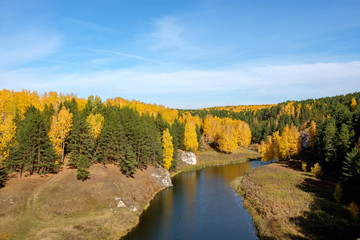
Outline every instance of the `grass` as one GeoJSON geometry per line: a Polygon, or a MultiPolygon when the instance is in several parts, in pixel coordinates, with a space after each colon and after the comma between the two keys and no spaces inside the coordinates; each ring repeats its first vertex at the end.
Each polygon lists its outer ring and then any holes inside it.
{"type": "Polygon", "coordinates": [[[357,239],[360,235],[360,224],[353,219],[345,206],[334,201],[333,194],[335,185],[330,182],[312,177],[310,174],[294,170],[283,164],[271,164],[253,170],[242,178],[238,178],[232,182],[233,188],[239,192],[243,197],[244,206],[247,208],[252,217],[258,232],[260,239],[357,239]]]}

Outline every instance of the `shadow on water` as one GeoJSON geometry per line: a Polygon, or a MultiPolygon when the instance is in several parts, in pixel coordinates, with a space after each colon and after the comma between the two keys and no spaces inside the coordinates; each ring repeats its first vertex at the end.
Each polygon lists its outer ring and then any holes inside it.
{"type": "Polygon", "coordinates": [[[242,205],[241,197],[238,196],[234,190],[230,188],[229,182],[236,178],[243,175],[252,168],[265,164],[260,161],[252,161],[239,164],[211,167],[196,171],[188,172],[184,172],[175,176],[172,180],[174,186],[159,192],[151,202],[149,208],[141,215],[139,225],[121,239],[257,239],[251,217],[242,205]]]}
{"type": "Polygon", "coordinates": [[[322,180],[315,180],[311,178],[306,178],[305,181],[297,186],[300,190],[314,194],[315,198],[310,207],[310,211],[304,212],[302,216],[290,219],[294,223],[299,226],[303,234],[310,239],[358,239],[360,236],[360,223],[355,222],[351,217],[349,212],[343,205],[338,203],[333,200],[333,193],[334,189],[333,184],[322,180]]]}

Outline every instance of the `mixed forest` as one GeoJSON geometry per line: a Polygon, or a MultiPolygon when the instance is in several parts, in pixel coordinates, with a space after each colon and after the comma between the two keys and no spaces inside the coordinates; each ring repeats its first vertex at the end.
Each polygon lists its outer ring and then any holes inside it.
{"type": "Polygon", "coordinates": [[[29,175],[36,174],[56,173],[65,164],[77,169],[77,178],[83,181],[90,177],[89,167],[96,163],[106,164],[111,163],[119,166],[119,171],[130,177],[139,169],[143,169],[150,165],[163,167],[171,171],[176,169],[179,150],[198,152],[202,145],[208,145],[225,154],[230,154],[240,147],[246,148],[251,144],[257,144],[263,160],[278,159],[288,160],[302,152],[310,152],[314,157],[303,162],[303,171],[310,171],[319,176],[328,177],[337,182],[335,197],[337,201],[353,205],[355,209],[360,203],[360,108],[360,93],[300,101],[290,101],[273,105],[264,105],[217,107],[197,110],[185,110],[171,109],[160,105],[131,101],[121,98],[108,99],[104,102],[98,97],[91,96],[87,99],[79,98],[75,95],[65,95],[54,92],[39,94],[25,90],[17,92],[3,89],[0,94],[0,185],[4,185],[9,174],[18,173],[20,177],[25,173],[29,175]]]}

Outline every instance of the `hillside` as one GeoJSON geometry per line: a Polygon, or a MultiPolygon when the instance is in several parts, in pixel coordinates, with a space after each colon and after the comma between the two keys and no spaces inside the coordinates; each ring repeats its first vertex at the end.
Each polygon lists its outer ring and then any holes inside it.
{"type": "Polygon", "coordinates": [[[164,187],[163,182],[153,175],[166,176],[161,168],[150,167],[146,170],[138,171],[133,178],[128,178],[119,172],[118,168],[113,165],[94,164],[90,168],[91,178],[84,182],[76,179],[76,169],[70,169],[66,168],[57,174],[50,174],[43,176],[26,176],[22,178],[10,178],[6,187],[0,189],[0,239],[118,239],[136,224],[143,209],[157,192],[164,187]],[[120,201],[124,203],[126,207],[121,206],[120,201]]]}

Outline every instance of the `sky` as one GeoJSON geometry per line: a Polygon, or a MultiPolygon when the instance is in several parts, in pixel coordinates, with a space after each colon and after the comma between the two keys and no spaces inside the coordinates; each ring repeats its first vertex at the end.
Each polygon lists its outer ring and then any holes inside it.
{"type": "Polygon", "coordinates": [[[164,105],[174,108],[199,108],[213,106],[279,103],[288,100],[299,100],[344,94],[360,91],[360,0],[303,0],[299,1],[263,0],[91,0],[84,1],[26,0],[0,0],[0,89],[20,90],[25,89],[42,93],[52,91],[71,93],[86,98],[90,95],[97,95],[103,99],[119,97],[164,105]]]}

